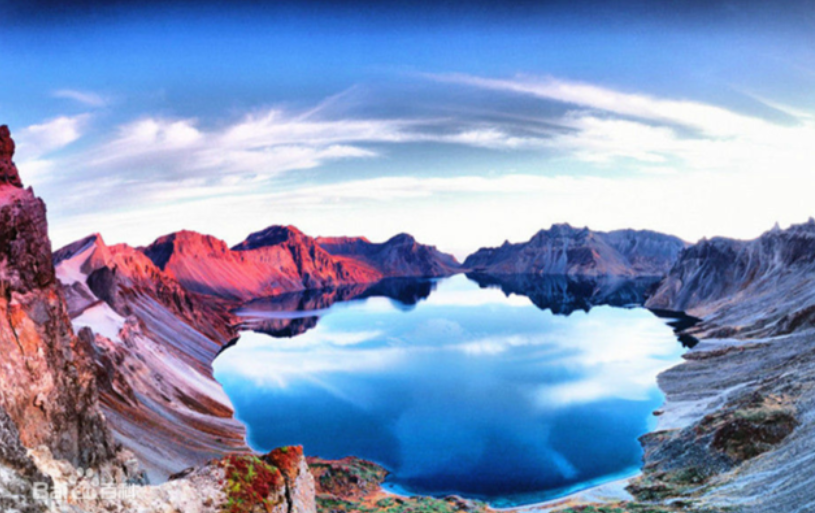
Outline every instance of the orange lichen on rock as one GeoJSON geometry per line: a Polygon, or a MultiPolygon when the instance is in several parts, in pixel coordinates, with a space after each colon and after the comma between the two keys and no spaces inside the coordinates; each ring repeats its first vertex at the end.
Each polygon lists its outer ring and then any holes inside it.
{"type": "Polygon", "coordinates": [[[280,469],[284,476],[292,482],[297,478],[303,456],[303,447],[299,446],[288,446],[275,449],[266,455],[264,459],[269,463],[280,469]]]}
{"type": "Polygon", "coordinates": [[[223,509],[225,513],[247,513],[255,511],[273,511],[274,507],[283,500],[285,491],[285,482],[280,470],[254,455],[248,455],[232,454],[221,460],[225,473],[224,489],[227,499],[223,509]]]}

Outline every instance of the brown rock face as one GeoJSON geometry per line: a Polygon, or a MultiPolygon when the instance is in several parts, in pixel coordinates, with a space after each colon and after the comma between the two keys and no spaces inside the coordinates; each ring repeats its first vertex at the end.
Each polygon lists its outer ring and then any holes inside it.
{"type": "MultiPolygon", "coordinates": [[[[55,276],[43,202],[29,190],[0,186],[0,352],[3,356],[3,364],[0,368],[0,404],[18,428],[23,445],[30,448],[45,444],[55,456],[81,466],[94,466],[113,457],[116,449],[98,404],[98,392],[89,348],[74,336],[63,297],[55,276]]],[[[10,152],[8,146],[3,146],[4,156],[10,152]]]]}
{"type": "Polygon", "coordinates": [[[0,183],[4,183],[19,187],[23,186],[16,167],[12,160],[15,150],[15,143],[11,137],[8,126],[2,125],[0,128],[0,183]]]}

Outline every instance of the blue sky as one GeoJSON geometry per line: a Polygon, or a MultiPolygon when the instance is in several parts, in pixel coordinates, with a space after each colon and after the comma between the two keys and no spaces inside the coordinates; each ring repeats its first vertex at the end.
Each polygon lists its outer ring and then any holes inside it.
{"type": "Polygon", "coordinates": [[[36,2],[0,3],[0,122],[9,124],[18,141],[17,161],[25,181],[47,200],[55,246],[98,230],[110,242],[144,243],[181,227],[211,233],[232,243],[269,224],[294,224],[313,235],[361,234],[378,241],[403,230],[461,256],[482,246],[524,240],[553,221],[597,228],[649,228],[673,233],[692,241],[712,234],[752,238],[773,225],[805,221],[814,211],[810,197],[815,161],[815,3],[783,2],[765,6],[758,2],[532,2],[496,5],[485,2],[350,3],[176,2],[36,2]]]}

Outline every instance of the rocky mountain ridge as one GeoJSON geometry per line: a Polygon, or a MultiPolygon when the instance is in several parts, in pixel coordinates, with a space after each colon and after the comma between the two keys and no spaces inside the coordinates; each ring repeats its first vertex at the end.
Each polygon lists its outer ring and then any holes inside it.
{"type": "Polygon", "coordinates": [[[243,301],[290,292],[338,287],[375,282],[385,278],[407,276],[441,276],[457,272],[457,263],[453,257],[418,243],[410,236],[400,235],[383,244],[358,243],[359,251],[348,251],[331,244],[327,239],[315,239],[304,234],[295,227],[275,225],[249,235],[244,241],[231,248],[223,241],[211,236],[185,231],[174,233],[160,238],[141,250],[155,265],[190,291],[214,296],[233,301],[243,301]]]}
{"type": "Polygon", "coordinates": [[[353,262],[336,260],[321,249],[311,239],[291,230],[291,236],[276,243],[257,248],[231,249],[222,241],[213,237],[190,232],[178,232],[158,239],[142,251],[161,269],[191,291],[235,301],[241,301],[293,291],[314,288],[323,288],[349,283],[375,281],[379,278],[374,271],[353,262]]]}
{"type": "Polygon", "coordinates": [[[461,271],[461,264],[451,255],[443,253],[435,247],[418,243],[414,237],[402,232],[382,243],[373,243],[363,237],[319,237],[315,241],[332,255],[345,257],[360,261],[375,269],[384,277],[430,277],[447,276],[461,271]]]}
{"type": "Polygon", "coordinates": [[[519,274],[605,276],[662,276],[667,272],[686,243],[679,238],[650,231],[620,230],[609,232],[593,231],[587,228],[575,228],[567,224],[554,224],[550,229],[538,231],[528,242],[514,244],[507,242],[497,248],[482,248],[466,258],[462,266],[469,271],[493,274],[519,274]]]}
{"type": "Polygon", "coordinates": [[[646,307],[684,311],[696,316],[705,318],[705,323],[696,329],[703,330],[718,329],[717,336],[766,336],[790,333],[799,329],[815,326],[815,220],[811,219],[806,223],[792,226],[785,230],[775,227],[756,239],[747,241],[722,238],[705,239],[683,251],[663,281],[646,303],[646,307]]]}

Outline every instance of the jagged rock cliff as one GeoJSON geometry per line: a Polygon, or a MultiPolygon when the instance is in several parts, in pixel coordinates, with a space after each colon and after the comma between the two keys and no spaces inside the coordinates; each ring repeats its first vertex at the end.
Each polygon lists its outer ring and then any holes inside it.
{"type": "Polygon", "coordinates": [[[23,185],[18,173],[16,166],[13,161],[13,157],[15,152],[15,143],[11,137],[8,126],[2,125],[0,128],[0,184],[8,184],[13,186],[22,188],[23,185]]]}
{"type": "Polygon", "coordinates": [[[0,351],[3,355],[3,364],[0,368],[0,404],[18,428],[22,443],[27,447],[45,445],[56,455],[78,465],[94,465],[111,458],[115,451],[98,403],[96,379],[92,369],[90,348],[74,335],[52,264],[44,203],[31,192],[8,184],[0,184],[0,315],[0,351]]]}
{"type": "Polygon", "coordinates": [[[468,257],[461,266],[469,271],[496,274],[536,274],[602,276],[662,276],[668,271],[680,252],[687,244],[675,237],[649,231],[621,230],[609,232],[597,232],[584,228],[574,228],[567,224],[555,224],[548,230],[541,230],[527,242],[514,244],[507,242],[496,248],[483,248],[468,257]]]}
{"type": "Polygon", "coordinates": [[[24,189],[12,159],[15,147],[6,126],[0,128],[0,352],[3,356],[0,368],[0,499],[4,510],[39,511],[41,506],[34,501],[31,492],[32,481],[49,482],[37,469],[25,450],[40,446],[73,465],[95,467],[115,459],[117,449],[99,404],[96,377],[93,371],[92,348],[74,335],[52,264],[44,203],[29,189],[24,189]]]}
{"type": "Polygon", "coordinates": [[[190,291],[210,295],[237,302],[298,291],[331,288],[372,283],[391,277],[427,277],[448,275],[458,271],[459,266],[454,257],[440,252],[433,247],[417,243],[413,237],[405,234],[398,235],[383,244],[373,244],[362,238],[313,239],[292,226],[271,226],[261,231],[251,234],[242,242],[231,248],[218,238],[187,231],[178,232],[160,238],[142,250],[154,264],[190,291]]]}
{"type": "Polygon", "coordinates": [[[360,261],[377,270],[385,277],[429,277],[446,276],[459,272],[461,266],[454,256],[439,251],[436,247],[420,244],[410,235],[402,233],[395,236],[383,243],[373,243],[362,237],[321,237],[316,239],[317,243],[332,255],[347,257],[360,261]]]}
{"type": "Polygon", "coordinates": [[[718,336],[757,336],[789,333],[803,327],[815,326],[815,219],[804,224],[794,225],[784,231],[776,227],[754,240],[744,241],[722,238],[704,240],[684,250],[658,289],[647,302],[646,307],[684,311],[706,320],[698,330],[719,329],[718,336]]]}
{"type": "Polygon", "coordinates": [[[222,240],[193,232],[183,231],[162,237],[142,250],[157,266],[176,279],[188,290],[234,300],[244,300],[304,289],[321,288],[354,283],[375,281],[380,278],[375,271],[350,260],[334,258],[316,244],[313,239],[290,227],[275,227],[266,231],[255,234],[232,250],[222,240]]]}
{"type": "Polygon", "coordinates": [[[153,481],[162,481],[172,473],[231,451],[245,451],[245,429],[233,416],[231,403],[213,377],[211,364],[221,347],[236,335],[232,327],[234,320],[217,301],[188,292],[176,281],[157,268],[144,254],[126,245],[107,246],[99,235],[93,235],[63,248],[55,254],[56,271],[65,291],[73,324],[80,336],[94,351],[103,409],[118,441],[135,454],[153,481]]]}

